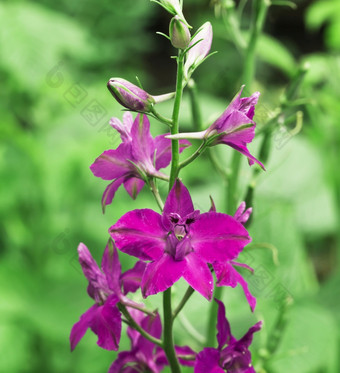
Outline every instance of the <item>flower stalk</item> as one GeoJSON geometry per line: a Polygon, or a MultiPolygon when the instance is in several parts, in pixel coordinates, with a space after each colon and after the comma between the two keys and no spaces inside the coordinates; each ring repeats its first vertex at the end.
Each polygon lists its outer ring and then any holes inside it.
{"type": "MultiPolygon", "coordinates": [[[[164,350],[168,359],[172,373],[180,373],[181,371],[174,347],[173,332],[173,322],[171,300],[171,287],[164,291],[163,296],[164,327],[164,350]]],[[[176,91],[173,110],[172,119],[171,135],[176,135],[179,131],[179,118],[180,108],[183,90],[183,78],[184,56],[183,52],[179,50],[177,61],[177,68],[176,91]]],[[[179,140],[174,138],[171,142],[172,156],[170,176],[169,187],[169,191],[170,191],[179,173],[179,140]]]]}
{"type": "MultiPolygon", "coordinates": [[[[171,135],[176,135],[179,131],[179,115],[182,96],[183,90],[183,78],[184,54],[180,49],[177,60],[177,70],[176,91],[172,119],[171,135]]],[[[172,158],[170,175],[169,190],[171,189],[178,175],[179,169],[178,167],[179,163],[179,143],[178,139],[171,140],[172,146],[172,158]]]]}
{"type": "Polygon", "coordinates": [[[147,332],[137,323],[135,321],[132,317],[127,309],[122,303],[118,303],[118,307],[121,312],[125,317],[129,325],[130,326],[136,330],[144,337],[153,343],[161,347],[163,347],[163,342],[159,339],[154,337],[147,332]]]}

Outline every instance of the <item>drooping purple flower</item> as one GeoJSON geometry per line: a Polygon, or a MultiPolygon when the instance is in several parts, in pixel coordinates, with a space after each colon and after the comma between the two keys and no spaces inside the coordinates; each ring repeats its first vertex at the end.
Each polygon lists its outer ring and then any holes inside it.
{"type": "MultiPolygon", "coordinates": [[[[136,330],[129,327],[127,329],[127,333],[131,341],[131,351],[123,351],[119,353],[116,360],[110,367],[109,373],[138,373],[142,372],[159,373],[168,363],[166,356],[163,350],[144,337],[136,330]]],[[[135,310],[131,310],[130,314],[137,323],[147,332],[154,337],[160,339],[162,332],[162,326],[159,314],[152,316],[145,316],[142,312],[135,310]]],[[[190,355],[195,356],[195,352],[186,346],[182,347],[175,346],[175,350],[177,354],[183,357],[190,355]]],[[[193,366],[195,362],[186,360],[180,359],[179,360],[182,365],[193,366]]]]}
{"type": "Polygon", "coordinates": [[[212,42],[213,34],[212,27],[210,22],[205,22],[199,29],[191,41],[190,45],[194,46],[188,51],[184,67],[185,76],[188,78],[191,74],[194,69],[200,65],[208,54],[210,50],[212,42]]]}
{"type": "Polygon", "coordinates": [[[101,347],[108,350],[118,350],[121,331],[121,315],[117,305],[118,301],[126,305],[135,306],[136,304],[125,296],[129,292],[135,292],[140,286],[140,280],[145,269],[145,264],[139,261],[132,269],[122,274],[117,251],[114,245],[111,251],[109,243],[105,248],[100,269],[87,248],[82,242],[78,247],[79,261],[81,265],[83,272],[89,283],[87,290],[89,296],[95,300],[95,304],[82,315],[77,323],[73,326],[70,336],[71,350],[73,351],[76,346],[89,328],[98,336],[97,344],[101,347]]]}
{"type": "Polygon", "coordinates": [[[210,348],[204,348],[197,356],[194,369],[194,373],[223,373],[227,372],[234,373],[256,373],[251,363],[251,354],[249,350],[253,338],[253,334],[261,329],[262,325],[261,321],[252,326],[242,338],[238,340],[232,335],[229,323],[225,315],[225,308],[223,303],[219,300],[215,299],[218,304],[217,337],[218,345],[218,349],[210,348]]]}
{"type": "Polygon", "coordinates": [[[177,179],[168,196],[162,215],[150,209],[133,210],[125,214],[111,227],[109,231],[117,246],[121,251],[145,261],[149,261],[143,276],[141,286],[143,297],[165,291],[182,277],[197,291],[211,301],[213,290],[213,278],[207,263],[222,262],[228,262],[234,259],[251,240],[246,229],[230,215],[210,211],[202,214],[194,208],[188,189],[177,179]]]}
{"type": "Polygon", "coordinates": [[[112,78],[108,81],[107,86],[110,92],[117,101],[123,106],[130,110],[140,112],[151,112],[152,107],[155,103],[155,99],[148,93],[139,87],[124,79],[120,78],[112,78]]]}
{"type": "MultiPolygon", "coordinates": [[[[225,262],[217,261],[213,262],[212,265],[217,279],[216,286],[229,286],[235,288],[239,284],[241,285],[245,294],[247,300],[252,311],[254,311],[256,304],[256,298],[250,293],[247,282],[244,279],[240,274],[234,267],[235,266],[243,267],[253,272],[252,268],[245,264],[232,260],[228,261],[223,261],[225,262]]],[[[234,215],[234,219],[240,223],[244,224],[248,219],[251,213],[252,208],[248,208],[245,212],[245,202],[242,202],[238,208],[234,215]]],[[[211,206],[210,211],[216,211],[216,208],[214,202],[211,197],[211,206]]]]}
{"type": "MultiPolygon", "coordinates": [[[[113,180],[106,188],[103,194],[102,201],[102,206],[104,211],[106,205],[110,204],[119,186],[123,184],[126,190],[134,200],[143,187],[147,176],[154,176],[167,179],[167,176],[158,171],[159,169],[168,166],[171,160],[171,141],[165,138],[165,135],[160,135],[153,138],[150,132],[150,123],[148,119],[145,115],[138,115],[134,121],[131,113],[124,113],[122,124],[118,118],[112,118],[110,123],[120,134],[123,142],[119,145],[117,149],[104,151],[95,161],[90,167],[94,175],[105,180],[113,180]]],[[[189,141],[183,140],[180,143],[180,152],[190,145],[189,141]]]]}
{"type": "Polygon", "coordinates": [[[256,124],[253,119],[255,112],[255,106],[258,100],[260,93],[258,92],[253,93],[250,97],[241,98],[242,91],[244,87],[243,85],[238,93],[223,113],[207,130],[193,133],[183,133],[176,135],[167,135],[166,137],[170,139],[181,139],[185,138],[204,139],[212,146],[222,144],[228,145],[247,157],[250,165],[257,163],[264,169],[263,164],[252,155],[247,148],[247,144],[251,143],[255,135],[255,130],[256,124]]]}

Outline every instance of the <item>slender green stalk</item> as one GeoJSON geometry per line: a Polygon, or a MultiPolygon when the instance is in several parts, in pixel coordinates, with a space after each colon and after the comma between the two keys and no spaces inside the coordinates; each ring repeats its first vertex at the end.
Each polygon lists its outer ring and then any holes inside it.
{"type": "Polygon", "coordinates": [[[189,157],[185,160],[183,162],[179,163],[178,168],[179,170],[190,164],[192,162],[199,156],[203,153],[206,148],[206,143],[207,142],[203,141],[197,150],[189,157]]]}
{"type": "MultiPolygon", "coordinates": [[[[164,329],[163,340],[163,347],[167,357],[170,367],[172,373],[180,373],[181,371],[174,347],[173,332],[173,322],[171,300],[171,287],[163,292],[163,325],[164,329]]],[[[183,89],[183,77],[184,55],[180,49],[177,61],[177,68],[176,91],[172,119],[171,135],[179,134],[179,115],[183,89]]],[[[172,146],[172,156],[170,176],[169,187],[170,191],[179,173],[179,140],[171,140],[172,146]]]]}
{"type": "MultiPolygon", "coordinates": [[[[209,316],[208,320],[206,338],[207,342],[206,343],[206,347],[214,347],[216,342],[216,328],[217,312],[218,306],[216,302],[212,301],[210,308],[209,316]]],[[[222,292],[223,288],[221,287],[216,287],[214,291],[214,298],[215,298],[220,300],[222,296],[222,292]]]]}
{"type": "Polygon", "coordinates": [[[256,52],[256,47],[259,36],[263,28],[264,22],[266,17],[269,0],[253,0],[253,19],[250,32],[250,37],[245,56],[243,73],[242,78],[242,83],[247,85],[249,89],[253,80],[255,72],[255,68],[256,64],[255,62],[256,52]]]}
{"type": "Polygon", "coordinates": [[[173,321],[175,319],[181,310],[182,310],[186,303],[194,292],[195,290],[190,286],[189,286],[181,301],[177,307],[174,311],[172,317],[173,321]]]}
{"type": "MultiPolygon", "coordinates": [[[[256,49],[258,38],[263,28],[269,3],[268,0],[253,0],[253,19],[250,31],[250,37],[245,56],[242,79],[242,83],[246,85],[249,89],[254,78],[256,63],[255,59],[256,55],[256,49]]],[[[227,210],[229,214],[233,214],[236,208],[238,180],[241,160],[242,155],[238,152],[234,152],[232,157],[231,172],[228,182],[229,186],[227,194],[227,210]]]]}
{"type": "MultiPolygon", "coordinates": [[[[184,56],[181,50],[179,53],[177,60],[177,70],[176,93],[173,111],[172,120],[171,135],[178,134],[179,130],[179,115],[182,96],[183,90],[183,76],[184,56]]],[[[178,176],[179,168],[178,170],[179,158],[179,140],[171,140],[172,146],[172,158],[170,176],[169,190],[171,189],[175,181],[178,176]]]]}
{"type": "Polygon", "coordinates": [[[191,78],[188,83],[188,89],[190,97],[191,103],[192,118],[194,127],[197,132],[201,131],[203,130],[203,126],[202,117],[199,105],[198,98],[198,94],[196,85],[195,81],[191,78]]]}
{"type": "Polygon", "coordinates": [[[153,179],[151,177],[149,180],[150,189],[153,194],[158,205],[161,211],[163,210],[164,206],[164,204],[162,200],[157,187],[153,179]]]}
{"type": "Polygon", "coordinates": [[[172,373],[180,373],[181,371],[180,367],[175,351],[174,347],[173,334],[173,322],[171,300],[171,286],[163,294],[163,313],[164,311],[163,320],[163,327],[164,325],[163,334],[163,347],[167,357],[172,373]]]}
{"type": "Polygon", "coordinates": [[[127,309],[123,304],[119,303],[117,304],[119,309],[125,317],[129,325],[136,330],[144,337],[153,343],[161,347],[163,347],[163,342],[159,339],[154,337],[147,332],[139,325],[135,321],[132,317],[127,309]]]}

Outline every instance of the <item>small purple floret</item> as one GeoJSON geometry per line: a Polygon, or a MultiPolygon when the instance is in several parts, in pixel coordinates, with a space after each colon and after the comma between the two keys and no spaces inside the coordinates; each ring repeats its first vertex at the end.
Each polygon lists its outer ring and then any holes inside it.
{"type": "MultiPolygon", "coordinates": [[[[168,363],[166,356],[163,350],[145,338],[138,332],[130,327],[127,328],[127,333],[131,341],[131,351],[123,351],[118,354],[117,358],[110,368],[108,373],[136,373],[141,372],[160,373],[168,363]]],[[[162,326],[160,317],[158,313],[154,316],[145,316],[142,312],[132,309],[130,313],[136,323],[140,325],[144,330],[154,337],[160,339],[162,332],[162,326]]],[[[175,346],[175,350],[178,355],[183,357],[188,356],[195,356],[195,352],[186,346],[183,347],[175,346]]],[[[190,361],[178,358],[182,365],[193,366],[195,361],[190,361]]]]}
{"type": "MultiPolygon", "coordinates": [[[[166,134],[152,138],[150,131],[150,123],[147,116],[138,114],[134,121],[131,113],[125,113],[123,117],[123,124],[118,118],[112,118],[110,122],[111,126],[117,130],[121,135],[122,143],[115,149],[104,151],[95,161],[90,167],[93,174],[105,180],[112,180],[103,193],[102,202],[103,211],[105,210],[105,206],[111,203],[118,188],[123,184],[126,190],[134,200],[145,184],[145,177],[152,176],[167,178],[167,176],[158,171],[159,169],[168,166],[171,160],[171,140],[165,138],[166,134]]],[[[190,145],[190,142],[186,140],[180,140],[180,152],[190,145]]]]}
{"type": "Polygon", "coordinates": [[[225,308],[223,303],[219,300],[215,299],[218,304],[217,337],[218,345],[218,349],[210,348],[204,348],[197,356],[194,369],[194,373],[223,373],[227,372],[236,373],[256,373],[251,363],[251,354],[248,347],[251,345],[254,333],[260,330],[262,326],[262,321],[259,322],[252,326],[242,338],[238,340],[232,335],[229,323],[225,315],[225,308]]]}
{"type": "Polygon", "coordinates": [[[118,350],[121,331],[121,315],[117,305],[118,302],[133,306],[137,304],[129,299],[125,296],[128,292],[135,292],[140,286],[140,280],[145,269],[145,264],[138,261],[134,267],[123,274],[122,273],[117,251],[114,245],[111,249],[109,244],[106,246],[102,260],[101,269],[97,265],[88,249],[84,244],[80,243],[78,247],[79,261],[81,265],[83,272],[89,283],[87,290],[90,297],[94,299],[95,304],[82,315],[77,323],[73,326],[70,336],[71,350],[75,350],[74,349],[89,328],[98,336],[97,344],[101,347],[108,350],[118,350]]]}

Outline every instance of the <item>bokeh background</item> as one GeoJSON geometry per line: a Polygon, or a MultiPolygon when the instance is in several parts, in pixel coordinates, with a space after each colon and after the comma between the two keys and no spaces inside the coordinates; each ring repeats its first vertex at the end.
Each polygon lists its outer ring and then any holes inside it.
{"type": "MultiPolygon", "coordinates": [[[[96,337],[89,331],[74,352],[70,353],[68,337],[71,327],[92,303],[86,293],[86,283],[77,260],[76,248],[80,241],[84,242],[99,262],[108,237],[107,230],[124,212],[134,208],[158,208],[146,189],[133,202],[124,190],[120,190],[104,216],[101,211],[100,200],[106,183],[90,174],[89,166],[102,151],[119,146],[119,138],[108,124],[111,116],[122,117],[122,110],[106,90],[106,83],[111,76],[119,76],[134,82],[136,74],[150,93],[159,94],[174,90],[175,63],[170,57],[175,52],[171,45],[154,31],[167,32],[169,16],[163,9],[147,0],[38,0],[1,0],[0,5],[0,217],[0,372],[27,373],[105,372],[117,354],[96,347],[96,337]]],[[[339,373],[340,275],[337,270],[340,259],[340,3],[336,0],[301,1],[282,6],[281,2],[268,10],[264,31],[258,42],[255,79],[246,92],[260,90],[261,96],[256,115],[259,134],[251,149],[256,156],[261,140],[261,129],[281,105],[283,94],[300,69],[309,67],[300,83],[298,95],[289,109],[293,118],[298,110],[303,117],[303,124],[283,118],[272,125],[267,172],[259,174],[253,200],[254,218],[249,229],[254,241],[243,255],[243,260],[255,268],[255,275],[244,274],[259,302],[254,315],[250,313],[241,288],[226,289],[223,295],[234,334],[239,337],[257,320],[265,319],[265,326],[255,339],[252,347],[254,362],[265,372],[339,373]]],[[[242,83],[242,55],[235,46],[219,12],[220,1],[185,0],[185,16],[195,29],[208,20],[214,25],[213,49],[219,52],[204,63],[195,74],[204,121],[207,125],[222,112],[242,83]]],[[[204,155],[198,162],[189,166],[181,176],[192,193],[196,207],[206,212],[209,208],[209,195],[213,195],[219,211],[226,211],[226,183],[204,155]]],[[[176,341],[180,344],[192,343],[198,350],[204,334],[208,303],[198,295],[192,297],[176,327],[176,341]]],[[[246,160],[242,159],[239,196],[240,201],[253,177],[246,160]]],[[[182,129],[192,130],[189,100],[185,94],[181,120],[182,129]]],[[[215,148],[214,155],[221,167],[228,168],[231,150],[215,148]]],[[[245,4],[242,28],[246,31],[251,13],[250,4],[245,4]]],[[[129,258],[121,256],[123,268],[133,265],[129,258]]],[[[156,134],[167,130],[154,123],[152,131],[156,134]]],[[[128,349],[129,341],[123,336],[120,349],[128,349]]],[[[170,104],[161,104],[161,112],[171,112],[170,104]]],[[[184,287],[180,282],[174,295],[179,298],[184,287]]],[[[148,303],[155,306],[161,299],[155,295],[148,303]]]]}

